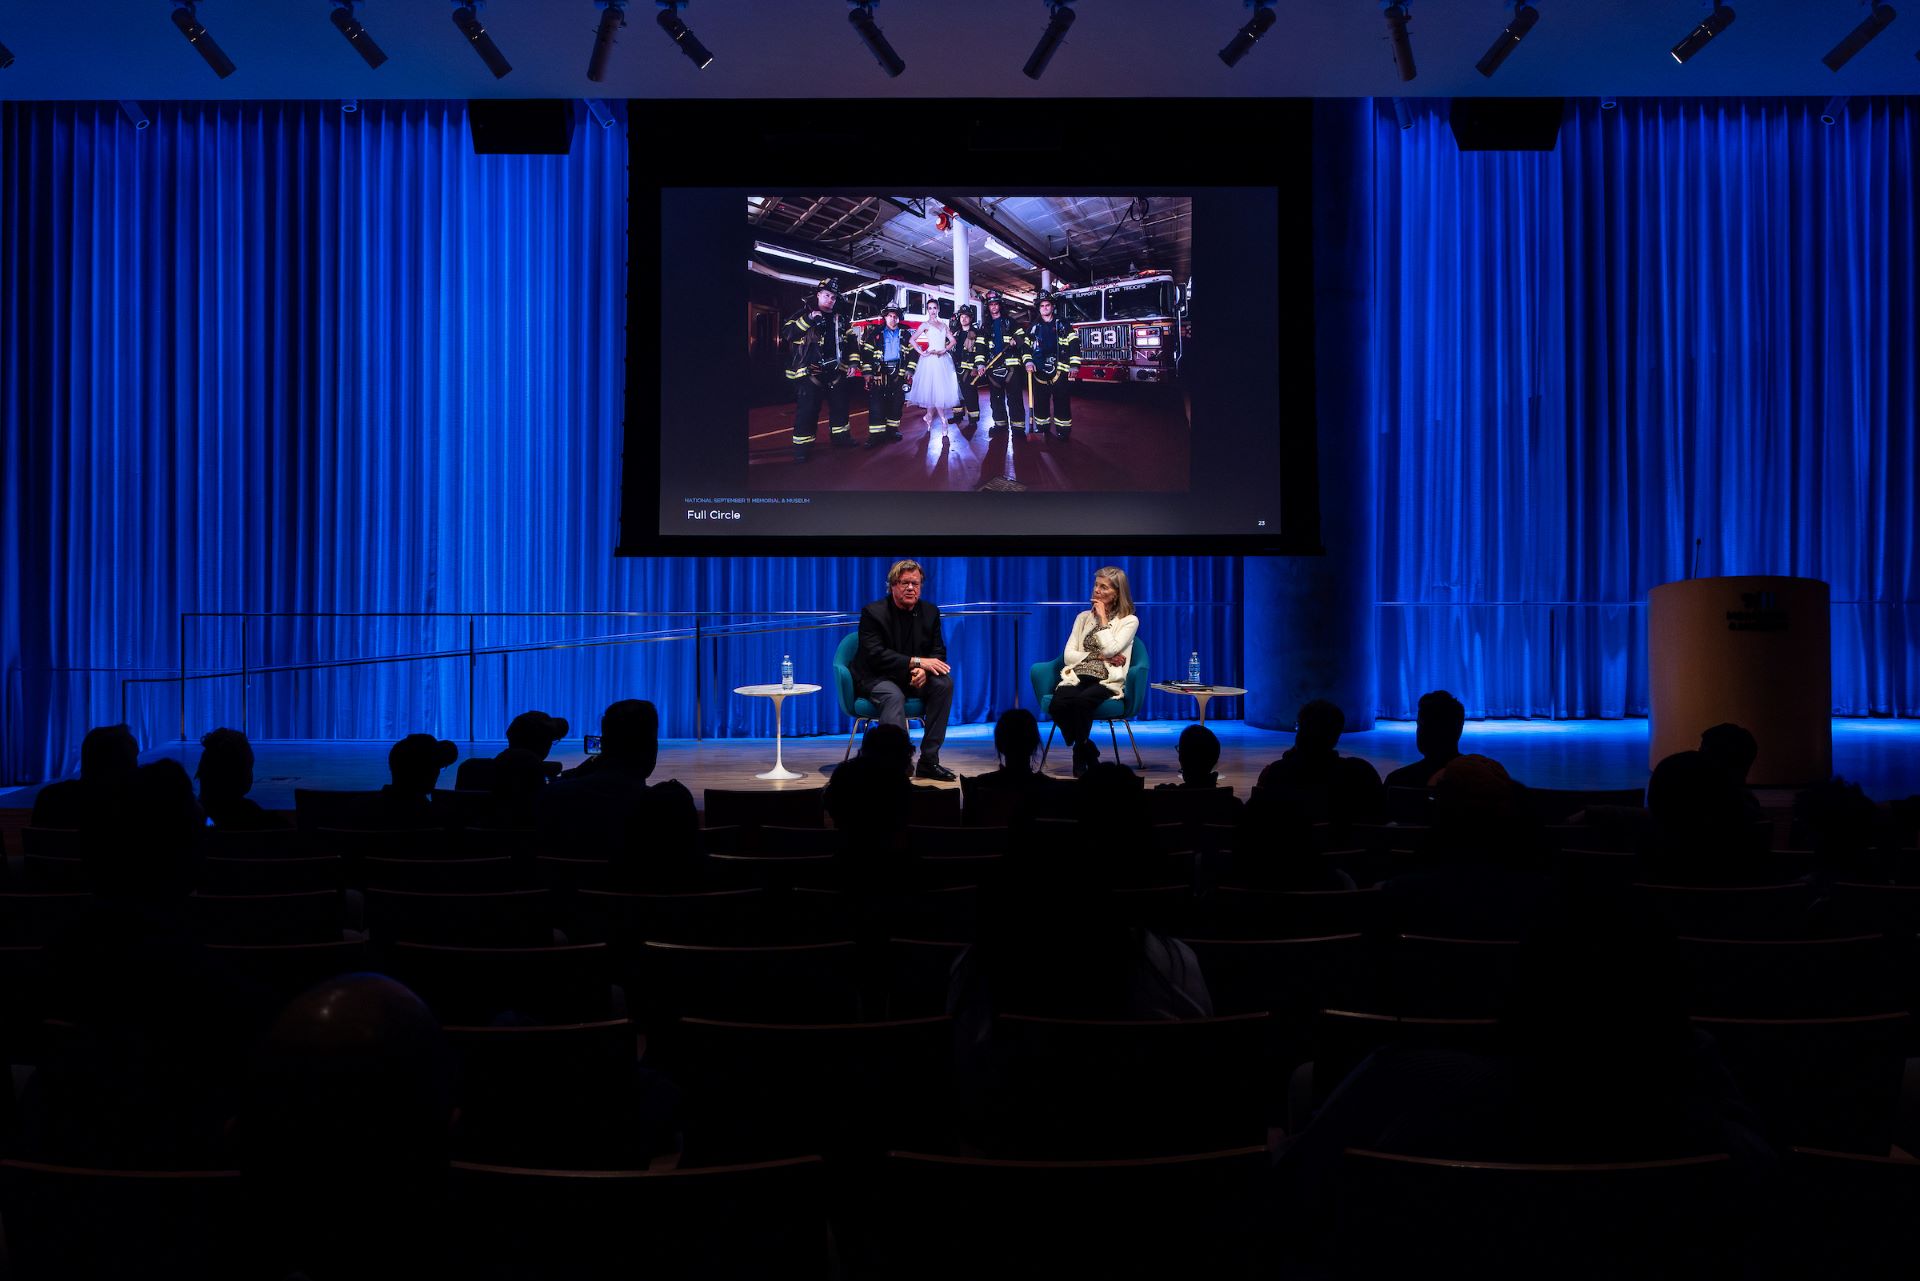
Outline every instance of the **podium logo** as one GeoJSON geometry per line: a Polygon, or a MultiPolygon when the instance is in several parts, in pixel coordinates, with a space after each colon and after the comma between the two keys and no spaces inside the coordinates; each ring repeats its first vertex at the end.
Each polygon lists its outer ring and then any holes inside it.
{"type": "Polygon", "coordinates": [[[1726,616],[1728,631],[1767,632],[1783,632],[1789,630],[1789,612],[1781,607],[1777,593],[1766,590],[1740,594],[1741,608],[1727,611],[1726,616]]]}

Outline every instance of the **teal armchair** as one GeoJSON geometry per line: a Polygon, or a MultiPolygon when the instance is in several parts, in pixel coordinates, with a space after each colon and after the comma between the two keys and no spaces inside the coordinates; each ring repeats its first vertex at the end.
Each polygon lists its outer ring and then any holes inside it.
{"type": "MultiPolygon", "coordinates": [[[[1129,740],[1139,768],[1144,766],[1130,723],[1142,707],[1150,684],[1148,654],[1144,641],[1136,633],[1121,698],[1108,698],[1097,711],[1094,719],[1107,721],[1115,757],[1118,753],[1114,722],[1126,723],[1129,730],[1129,740]]],[[[1041,716],[1049,716],[1054,688],[1058,685],[1064,666],[1064,655],[1031,665],[1030,676],[1041,716]]],[[[1046,746],[1043,750],[1042,763],[1043,767],[1054,736],[1054,727],[1050,724],[1046,746]]]]}
{"type": "MultiPolygon", "coordinates": [[[[879,708],[871,699],[857,695],[850,665],[857,649],[858,632],[846,636],[837,648],[833,662],[837,694],[843,713],[852,718],[854,723],[842,761],[850,755],[853,743],[864,725],[878,720],[879,708]]],[[[924,699],[909,697],[906,702],[906,715],[909,721],[919,719],[924,723],[924,699]]]]}

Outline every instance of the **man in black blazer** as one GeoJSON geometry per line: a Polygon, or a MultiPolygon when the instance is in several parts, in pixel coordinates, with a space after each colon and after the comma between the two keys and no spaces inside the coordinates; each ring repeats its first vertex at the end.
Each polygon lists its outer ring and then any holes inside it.
{"type": "Polygon", "coordinates": [[[915,777],[950,782],[957,776],[938,762],[954,690],[937,606],[920,598],[925,575],[918,562],[903,559],[892,566],[888,575],[888,595],[864,607],[859,620],[858,646],[851,665],[856,691],[878,704],[880,722],[906,728],[905,705],[910,696],[924,700],[924,730],[915,777]]]}

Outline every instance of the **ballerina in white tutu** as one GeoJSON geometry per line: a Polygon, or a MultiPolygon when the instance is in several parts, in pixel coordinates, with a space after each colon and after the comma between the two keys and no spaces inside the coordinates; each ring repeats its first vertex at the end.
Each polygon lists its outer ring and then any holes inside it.
{"type": "Polygon", "coordinates": [[[960,401],[960,390],[952,361],[948,357],[953,345],[952,331],[936,312],[931,310],[914,335],[915,341],[925,347],[925,355],[919,360],[906,402],[924,408],[929,433],[937,421],[944,419],[960,401]]]}

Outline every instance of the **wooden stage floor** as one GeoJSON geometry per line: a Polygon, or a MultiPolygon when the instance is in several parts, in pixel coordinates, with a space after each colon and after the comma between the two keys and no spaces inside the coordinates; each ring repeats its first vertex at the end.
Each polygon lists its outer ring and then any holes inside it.
{"type": "MultiPolygon", "coordinates": [[[[1648,775],[1646,721],[1512,721],[1469,722],[1462,747],[1501,760],[1515,777],[1536,787],[1642,787],[1648,775]]],[[[655,778],[679,778],[699,797],[705,788],[797,788],[823,785],[842,758],[847,739],[839,734],[785,739],[785,766],[802,774],[799,781],[764,783],[753,776],[772,767],[774,743],[769,739],[666,740],[655,778]]],[[[255,800],[269,808],[291,808],[293,788],[356,789],[377,787],[387,781],[385,743],[301,740],[256,742],[255,800]]],[[[1835,720],[1835,769],[1878,800],[1920,794],[1920,721],[1835,720]]],[[[1291,745],[1292,734],[1253,728],[1238,720],[1211,724],[1223,741],[1222,777],[1244,796],[1262,768],[1291,745]]],[[[1341,751],[1366,757],[1384,773],[1417,758],[1412,723],[1382,721],[1374,731],[1344,736],[1341,751]]],[[[1149,784],[1176,778],[1175,741],[1186,722],[1160,721],[1135,724],[1149,784]]],[[[989,725],[952,727],[942,761],[962,774],[981,773],[996,766],[989,725]]],[[[197,745],[172,744],[146,754],[143,759],[171,756],[193,769],[200,751],[197,745]]],[[[30,805],[34,787],[0,793],[0,809],[30,805]]],[[[570,765],[584,759],[577,740],[560,745],[553,755],[570,765]]],[[[503,742],[462,743],[462,755],[492,755],[503,742]]],[[[1066,775],[1070,758],[1056,743],[1047,772],[1066,775]]],[[[1118,759],[1131,766],[1134,759],[1122,729],[1118,759]]],[[[1790,801],[1788,793],[1761,796],[1771,806],[1790,801]]],[[[1098,736],[1105,759],[1115,758],[1103,731],[1098,736]]]]}

